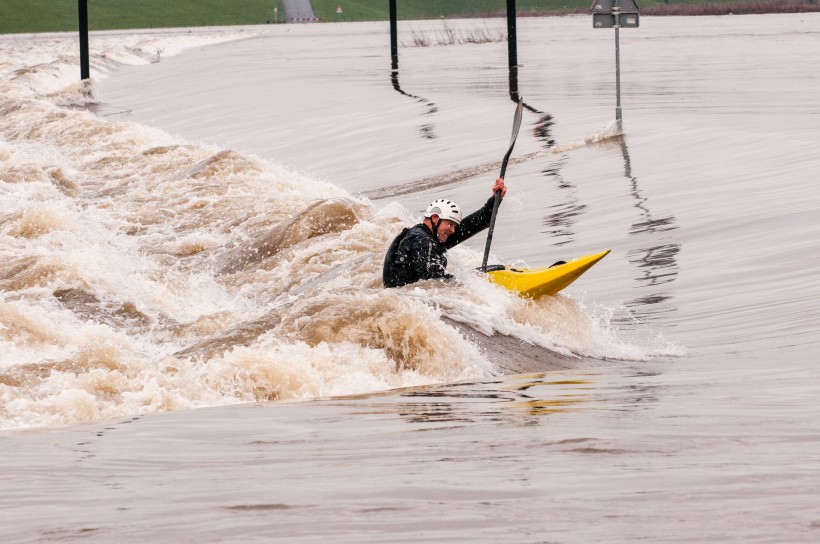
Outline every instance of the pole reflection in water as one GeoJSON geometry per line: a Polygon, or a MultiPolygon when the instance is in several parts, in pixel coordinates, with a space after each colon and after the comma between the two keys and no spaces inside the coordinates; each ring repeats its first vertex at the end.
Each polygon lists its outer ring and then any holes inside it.
{"type": "MultiPolygon", "coordinates": [[[[586,206],[580,203],[575,191],[575,187],[560,175],[561,168],[566,162],[566,158],[560,158],[542,172],[547,176],[555,179],[559,188],[568,191],[566,200],[562,203],[549,206],[550,212],[545,218],[543,223],[547,230],[542,231],[557,239],[556,246],[568,244],[574,240],[574,218],[584,212],[586,206]]],[[[533,133],[536,139],[541,142],[545,150],[550,150],[555,144],[552,134],[552,128],[555,122],[552,116],[522,101],[524,108],[539,115],[533,129],[533,133]]],[[[517,103],[521,98],[519,92],[519,66],[511,66],[509,70],[509,95],[512,101],[517,103]]]]}
{"type": "MultiPolygon", "coordinates": [[[[431,116],[438,112],[438,107],[432,102],[422,97],[408,93],[401,88],[399,80],[399,71],[397,67],[397,62],[395,62],[391,71],[391,83],[394,90],[405,96],[412,98],[421,103],[425,104],[427,107],[426,111],[421,115],[425,116],[431,116]]],[[[434,126],[432,123],[424,123],[418,128],[423,139],[435,139],[434,126]]]]}
{"type": "MultiPolygon", "coordinates": [[[[543,142],[545,149],[548,149],[554,146],[555,142],[552,138],[551,133],[551,128],[554,123],[552,115],[546,113],[537,109],[525,102],[521,102],[524,108],[540,116],[534,127],[534,134],[539,141],[543,142]]],[[[512,101],[517,104],[521,99],[519,92],[518,66],[511,66],[509,70],[509,95],[512,101]]]]}
{"type": "Polygon", "coordinates": [[[563,157],[541,172],[554,180],[564,196],[564,201],[558,204],[549,205],[550,213],[543,219],[543,225],[548,228],[545,232],[557,240],[554,244],[560,246],[573,242],[576,233],[575,228],[576,218],[586,211],[587,206],[581,203],[578,197],[575,185],[567,181],[560,172],[567,159],[563,157]]]}
{"type": "Polygon", "coordinates": [[[636,177],[632,175],[632,167],[628,148],[624,136],[619,136],[619,142],[624,161],[624,175],[630,182],[630,192],[637,202],[633,205],[639,210],[640,219],[631,226],[629,236],[640,236],[646,238],[650,245],[644,248],[629,251],[626,258],[639,268],[640,274],[636,279],[641,287],[651,287],[654,292],[637,298],[627,303],[628,307],[633,308],[641,318],[651,319],[653,314],[675,311],[677,307],[666,305],[662,307],[652,306],[664,302],[668,302],[673,298],[670,293],[657,289],[657,287],[672,282],[676,279],[679,269],[676,256],[680,251],[680,244],[671,239],[669,233],[677,229],[675,217],[670,214],[656,218],[648,207],[648,198],[641,195],[636,177]]]}
{"type": "MultiPolygon", "coordinates": [[[[385,199],[461,182],[500,169],[501,161],[494,161],[489,163],[480,164],[459,170],[447,172],[441,175],[384,187],[363,192],[362,195],[372,199],[385,199]]],[[[551,134],[551,128],[553,124],[553,117],[549,114],[543,112],[526,103],[522,103],[524,108],[539,115],[539,119],[534,124],[533,132],[537,140],[542,142],[545,149],[524,155],[510,158],[509,165],[524,163],[551,154],[551,149],[555,144],[551,134]]],[[[394,90],[405,96],[412,98],[427,105],[428,109],[423,115],[432,115],[438,111],[437,106],[429,100],[407,92],[402,89],[399,82],[399,72],[395,67],[391,74],[391,82],[394,90]]],[[[509,71],[510,97],[517,105],[519,100],[518,87],[518,70],[516,66],[509,71]]],[[[426,124],[419,127],[424,138],[432,139],[436,137],[433,133],[433,124],[426,124]]]]}

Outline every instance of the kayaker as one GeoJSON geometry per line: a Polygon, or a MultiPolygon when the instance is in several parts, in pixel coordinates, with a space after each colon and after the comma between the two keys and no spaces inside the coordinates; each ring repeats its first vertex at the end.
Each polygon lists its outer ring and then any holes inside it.
{"type": "MultiPolygon", "coordinates": [[[[398,287],[424,279],[451,278],[446,272],[447,260],[446,251],[488,227],[490,223],[494,201],[494,195],[477,211],[463,218],[459,206],[448,199],[438,199],[431,203],[425,211],[423,222],[411,228],[405,228],[392,242],[385,257],[383,272],[383,282],[385,287],[398,287]]],[[[500,190],[502,199],[507,191],[503,178],[498,178],[492,188],[493,195],[500,190]]]]}

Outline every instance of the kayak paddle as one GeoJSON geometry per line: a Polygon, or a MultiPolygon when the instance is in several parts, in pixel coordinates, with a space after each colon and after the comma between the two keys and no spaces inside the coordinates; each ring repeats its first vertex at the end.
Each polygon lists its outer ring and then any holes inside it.
{"type": "MultiPolygon", "coordinates": [[[[499,177],[503,179],[505,175],[507,165],[516,141],[521,122],[523,107],[523,99],[519,97],[515,113],[511,138],[509,147],[503,159],[500,175],[499,177]]],[[[494,196],[494,203],[486,243],[481,270],[487,272],[487,265],[497,212],[501,199],[501,191],[497,190],[494,196]]]]}

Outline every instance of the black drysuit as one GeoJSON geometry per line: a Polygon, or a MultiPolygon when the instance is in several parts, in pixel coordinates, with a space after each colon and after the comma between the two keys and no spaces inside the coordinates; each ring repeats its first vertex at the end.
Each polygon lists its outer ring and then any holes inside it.
{"type": "Polygon", "coordinates": [[[423,223],[402,231],[393,241],[385,257],[383,272],[383,282],[385,287],[398,287],[424,279],[443,278],[450,277],[446,272],[447,260],[445,251],[466,240],[489,226],[495,197],[491,197],[483,207],[466,217],[462,221],[444,243],[439,242],[436,237],[423,223]]]}

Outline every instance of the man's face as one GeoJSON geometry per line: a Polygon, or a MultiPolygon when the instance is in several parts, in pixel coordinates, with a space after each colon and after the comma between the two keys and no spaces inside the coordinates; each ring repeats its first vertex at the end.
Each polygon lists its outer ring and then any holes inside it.
{"type": "Polygon", "coordinates": [[[439,225],[437,231],[437,236],[438,240],[442,243],[446,242],[450,235],[456,230],[457,224],[450,220],[443,219],[439,219],[439,225]]]}

